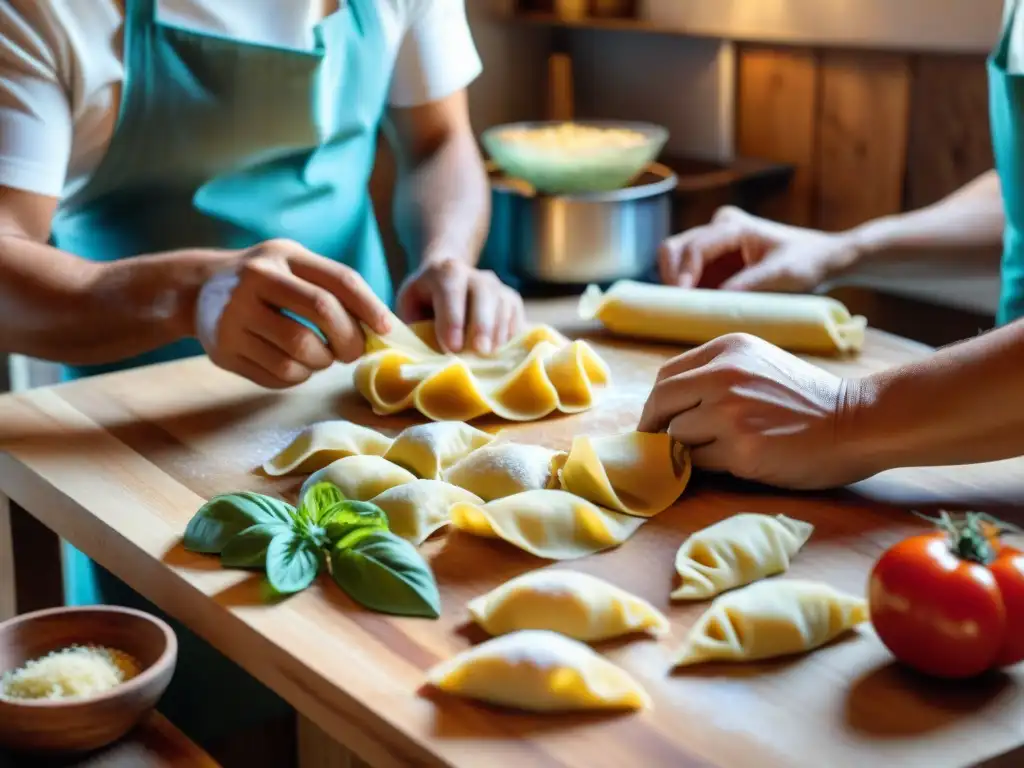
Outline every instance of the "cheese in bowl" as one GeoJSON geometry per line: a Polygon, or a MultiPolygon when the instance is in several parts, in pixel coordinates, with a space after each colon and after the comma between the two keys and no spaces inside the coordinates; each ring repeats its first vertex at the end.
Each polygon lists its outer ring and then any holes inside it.
{"type": "Polygon", "coordinates": [[[550,194],[582,194],[615,190],[629,185],[657,156],[668,137],[667,131],[659,126],[643,123],[613,122],[539,122],[498,126],[483,132],[482,140],[493,161],[508,175],[526,181],[540,192],[550,194]]]}
{"type": "Polygon", "coordinates": [[[106,647],[72,645],[27,662],[22,666],[0,675],[0,697],[25,700],[38,699],[54,700],[93,696],[105,692],[138,675],[140,668],[140,663],[124,652],[106,647]]]}

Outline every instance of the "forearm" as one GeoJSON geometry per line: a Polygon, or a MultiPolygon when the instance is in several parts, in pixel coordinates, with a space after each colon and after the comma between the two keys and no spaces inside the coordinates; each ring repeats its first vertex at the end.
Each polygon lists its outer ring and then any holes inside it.
{"type": "Polygon", "coordinates": [[[470,131],[466,130],[452,133],[427,155],[403,169],[395,190],[395,222],[400,239],[414,266],[433,259],[462,258],[472,265],[477,263],[488,229],[490,217],[490,189],[482,158],[470,131]]]}
{"type": "Polygon", "coordinates": [[[880,261],[946,258],[979,259],[979,253],[997,254],[1001,246],[1005,221],[1000,183],[996,171],[989,171],[937,203],[918,210],[877,219],[844,233],[857,255],[853,270],[859,266],[868,267],[880,261]]]}
{"type": "Polygon", "coordinates": [[[0,350],[71,364],[87,365],[109,362],[136,355],[193,334],[194,305],[198,289],[213,272],[227,261],[228,252],[184,251],[138,257],[99,265],[23,237],[0,235],[0,350]]]}
{"type": "Polygon", "coordinates": [[[850,382],[846,408],[839,421],[838,450],[851,450],[851,460],[864,462],[871,473],[899,466],[931,466],[983,462],[1024,455],[1024,402],[1019,395],[1024,389],[1024,320],[944,349],[922,361],[850,382]]]}

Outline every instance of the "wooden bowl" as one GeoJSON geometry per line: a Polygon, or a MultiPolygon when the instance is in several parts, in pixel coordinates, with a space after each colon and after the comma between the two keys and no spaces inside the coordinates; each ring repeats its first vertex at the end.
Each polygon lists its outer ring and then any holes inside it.
{"type": "Polygon", "coordinates": [[[104,693],[87,698],[58,700],[13,700],[0,698],[0,747],[22,752],[83,752],[101,748],[122,737],[153,709],[170,682],[177,659],[177,639],[172,629],[164,621],[143,612],[115,606],[59,607],[16,617],[0,624],[0,673],[20,667],[28,661],[74,644],[94,644],[123,651],[139,662],[142,670],[137,676],[104,693]]]}

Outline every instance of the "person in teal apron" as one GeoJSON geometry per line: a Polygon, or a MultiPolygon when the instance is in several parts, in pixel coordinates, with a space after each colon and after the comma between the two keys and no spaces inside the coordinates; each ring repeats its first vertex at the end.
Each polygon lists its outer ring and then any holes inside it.
{"type": "Polygon", "coordinates": [[[930,208],[874,220],[847,232],[827,233],[779,224],[730,208],[720,210],[709,224],[669,238],[659,256],[662,282],[687,288],[706,286],[707,266],[729,260],[734,272],[716,287],[735,291],[806,292],[872,261],[943,258],[946,271],[984,258],[984,250],[1002,247],[1002,286],[995,330],[944,349],[919,362],[869,376],[844,379],[749,335],[726,335],[666,362],[646,403],[637,428],[649,431],[664,430],[690,447],[694,466],[786,488],[815,489],[843,486],[894,467],[968,464],[1024,455],[1024,233],[1024,12],[1021,0],[1008,0],[1001,39],[988,62],[990,111],[996,168],[930,208]]]}
{"type": "MultiPolygon", "coordinates": [[[[82,313],[95,328],[126,321],[129,301],[147,300],[136,327],[113,329],[114,338],[136,334],[135,354],[118,356],[98,351],[63,368],[65,380],[206,353],[218,364],[268,387],[293,385],[338,359],[351,360],[363,351],[358,320],[384,332],[393,290],[368,189],[379,127],[386,110],[392,72],[383,63],[384,28],[375,0],[349,0],[315,27],[313,50],[295,50],[238,40],[161,23],[155,0],[127,0],[124,12],[124,84],[116,131],[94,175],[53,216],[48,245],[64,253],[124,269],[92,284],[80,301],[94,303],[93,313],[82,313]],[[165,273],[181,280],[186,289],[175,294],[140,268],[162,260],[174,266],[165,273]]],[[[424,152],[421,165],[440,164],[446,177],[461,176],[463,192],[451,192],[458,184],[424,190],[443,211],[423,214],[406,242],[424,254],[424,264],[408,278],[398,298],[399,313],[408,319],[435,311],[443,340],[454,352],[470,344],[484,354],[508,339],[522,321],[522,299],[488,273],[473,269],[471,258],[486,229],[487,201],[468,200],[460,210],[458,194],[486,196],[486,177],[474,142],[471,150],[442,148],[457,159],[424,152]],[[431,258],[434,245],[441,243],[453,258],[431,258]]],[[[172,621],[180,642],[179,668],[159,707],[192,738],[207,747],[232,732],[289,711],[284,702],[212,648],[74,548],[65,547],[66,600],[70,605],[113,603],[140,608],[172,621]]],[[[45,343],[33,347],[35,310],[16,303],[39,290],[18,281],[19,267],[45,247],[20,238],[0,241],[0,254],[12,277],[0,286],[0,306],[19,319],[0,339],[14,351],[59,359],[45,343]]],[[[91,343],[90,330],[79,331],[70,305],[66,332],[91,343]]],[[[49,308],[51,324],[65,322],[60,308],[49,308]]],[[[433,132],[416,138],[437,143],[436,124],[433,132]]],[[[83,269],[77,261],[65,260],[68,271],[83,269]]],[[[427,171],[417,185],[438,181],[427,171]]],[[[404,160],[416,153],[402,146],[404,160]]]]}

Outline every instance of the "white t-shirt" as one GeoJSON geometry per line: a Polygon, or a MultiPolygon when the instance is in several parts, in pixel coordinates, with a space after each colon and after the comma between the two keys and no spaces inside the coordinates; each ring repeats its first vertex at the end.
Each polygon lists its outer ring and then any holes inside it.
{"type": "MultiPolygon", "coordinates": [[[[103,158],[116,125],[124,71],[122,61],[123,0],[0,0],[0,185],[65,199],[83,186],[103,158]]],[[[401,108],[438,100],[467,86],[482,70],[466,17],[464,0],[375,0],[386,36],[386,54],[379,66],[394,69],[389,104],[401,108]]],[[[178,26],[252,42],[308,49],[312,48],[314,26],[338,7],[338,0],[157,0],[158,19],[178,26]]]]}
{"type": "Polygon", "coordinates": [[[1003,25],[1005,34],[1006,25],[1013,10],[1017,8],[1013,21],[1012,26],[1009,30],[1009,44],[1007,54],[1007,72],[1015,74],[1024,73],[1024,8],[1019,0],[1005,0],[1003,25]]]}

